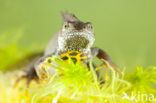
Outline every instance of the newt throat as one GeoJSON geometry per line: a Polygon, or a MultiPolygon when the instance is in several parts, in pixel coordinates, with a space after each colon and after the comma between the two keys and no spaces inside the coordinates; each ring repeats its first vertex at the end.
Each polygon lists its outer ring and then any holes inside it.
{"type": "Polygon", "coordinates": [[[77,35],[70,37],[66,39],[64,48],[68,51],[74,50],[79,51],[87,48],[89,43],[89,40],[86,38],[80,35],[77,35]]]}

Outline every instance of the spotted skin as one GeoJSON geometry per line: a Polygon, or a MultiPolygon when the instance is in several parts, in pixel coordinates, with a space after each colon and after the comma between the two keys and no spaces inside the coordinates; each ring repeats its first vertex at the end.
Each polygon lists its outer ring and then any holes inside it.
{"type": "Polygon", "coordinates": [[[68,51],[60,54],[60,58],[66,61],[66,59],[67,61],[70,57],[71,59],[74,63],[85,63],[87,60],[87,54],[83,53],[79,51],[68,51]]]}

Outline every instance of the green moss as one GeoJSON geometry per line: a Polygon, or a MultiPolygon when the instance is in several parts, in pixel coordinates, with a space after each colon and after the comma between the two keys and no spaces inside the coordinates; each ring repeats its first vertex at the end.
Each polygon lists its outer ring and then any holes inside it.
{"type": "MultiPolygon", "coordinates": [[[[30,85],[30,88],[27,88],[24,80],[20,82],[18,87],[14,88],[13,89],[13,85],[18,77],[15,75],[19,75],[19,71],[3,73],[0,73],[0,103],[132,103],[132,100],[130,100],[136,94],[136,98],[138,101],[133,100],[133,103],[148,103],[151,95],[156,96],[156,67],[149,67],[144,69],[140,66],[136,66],[136,72],[132,75],[128,74],[122,76],[115,72],[113,68],[106,62],[110,70],[110,76],[108,80],[104,84],[100,84],[97,76],[92,66],[92,61],[90,61],[90,71],[85,65],[79,64],[75,64],[70,60],[66,62],[57,57],[54,56],[50,58],[52,62],[45,66],[48,70],[50,66],[56,69],[55,75],[49,76],[49,79],[42,81],[39,84],[33,81],[30,85]],[[141,101],[142,94],[147,94],[148,98],[144,97],[141,101]],[[130,98],[129,100],[124,98],[125,94],[130,98]]],[[[1,64],[6,64],[0,66],[0,69],[3,70],[14,63],[19,61],[27,55],[28,51],[22,51],[19,47],[17,42],[22,32],[22,30],[9,31],[11,32],[7,32],[2,35],[0,41],[0,60],[1,64]],[[13,36],[14,39],[7,39],[10,37],[10,33],[16,34],[18,36],[13,36]]],[[[154,103],[156,101],[150,101],[150,103],[154,103]]],[[[100,68],[103,69],[105,68],[100,68]]]]}

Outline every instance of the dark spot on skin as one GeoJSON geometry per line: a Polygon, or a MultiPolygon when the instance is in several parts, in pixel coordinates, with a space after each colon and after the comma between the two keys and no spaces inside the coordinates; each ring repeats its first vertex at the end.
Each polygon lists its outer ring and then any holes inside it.
{"type": "Polygon", "coordinates": [[[66,56],[65,56],[60,59],[67,60],[68,60],[68,57],[66,56]]]}
{"type": "Polygon", "coordinates": [[[83,62],[87,60],[85,59],[80,59],[80,61],[84,61],[83,62]]]}
{"type": "Polygon", "coordinates": [[[71,56],[76,56],[78,54],[75,52],[71,53],[68,54],[71,56]]]}
{"type": "Polygon", "coordinates": [[[77,61],[77,59],[75,58],[71,58],[71,59],[75,64],[77,61]]]}
{"type": "Polygon", "coordinates": [[[84,57],[85,55],[86,54],[81,54],[80,57],[84,57]]]}
{"type": "Polygon", "coordinates": [[[51,63],[52,62],[51,59],[48,59],[48,63],[51,63]]]}

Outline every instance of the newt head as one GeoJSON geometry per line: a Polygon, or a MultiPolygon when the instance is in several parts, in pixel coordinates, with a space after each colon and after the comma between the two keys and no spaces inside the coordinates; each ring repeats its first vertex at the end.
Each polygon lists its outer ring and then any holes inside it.
{"type": "Polygon", "coordinates": [[[92,24],[89,22],[83,23],[85,22],[80,21],[75,15],[66,13],[62,13],[63,22],[63,26],[58,37],[58,44],[59,48],[58,46],[59,51],[72,51],[72,50],[84,52],[88,52],[91,47],[93,44],[95,39],[94,38],[94,33],[92,24]]]}

